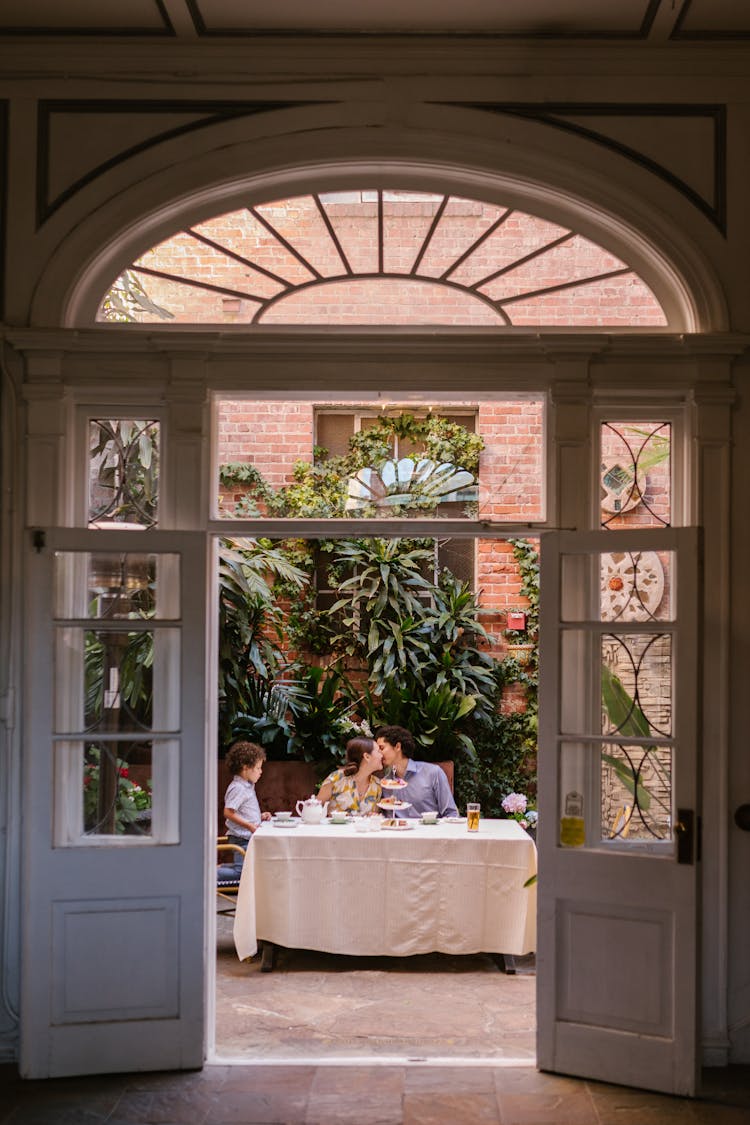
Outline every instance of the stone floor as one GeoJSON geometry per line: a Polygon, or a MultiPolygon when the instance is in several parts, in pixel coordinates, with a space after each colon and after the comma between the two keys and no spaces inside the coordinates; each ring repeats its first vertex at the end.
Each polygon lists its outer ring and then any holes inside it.
{"type": "Polygon", "coordinates": [[[406,1066],[280,1066],[266,1065],[208,1066],[201,1072],[174,1074],[131,1074],[22,1083],[12,1067],[0,1067],[0,1124],[5,1125],[271,1125],[609,1125],[747,1125],[750,1120],[750,1068],[708,1071],[703,1097],[693,1101],[543,1074],[531,1069],[487,1065],[456,1068],[419,1063],[406,1066]]]}
{"type": "Polygon", "coordinates": [[[278,1061],[315,1060],[409,1059],[522,1060],[532,1064],[535,1057],[535,981],[532,958],[517,959],[516,975],[504,974],[490,955],[455,957],[440,954],[409,957],[343,957],[307,951],[278,951],[275,971],[262,974],[259,959],[244,963],[238,962],[231,937],[231,920],[219,917],[217,940],[217,1055],[221,1061],[263,1059],[278,1061]]]}
{"type": "Polygon", "coordinates": [[[258,961],[241,966],[234,955],[227,921],[220,926],[217,993],[218,1037],[222,1059],[199,1072],[132,1074],[22,1082],[13,1066],[0,1067],[0,1125],[285,1125],[614,1125],[750,1125],[750,1067],[706,1071],[701,1097],[693,1101],[540,1073],[533,1067],[533,964],[526,960],[516,977],[503,975],[489,958],[341,959],[306,953],[283,953],[273,974],[260,974],[258,961]]]}

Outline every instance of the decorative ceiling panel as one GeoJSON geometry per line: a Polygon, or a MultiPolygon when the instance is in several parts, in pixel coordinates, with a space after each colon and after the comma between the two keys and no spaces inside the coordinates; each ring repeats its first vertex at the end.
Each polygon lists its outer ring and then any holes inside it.
{"type": "Polygon", "coordinates": [[[676,39],[729,39],[750,37],[750,4],[745,0],[685,0],[672,37],[676,39]]]}
{"type": "Polygon", "coordinates": [[[629,103],[601,105],[553,103],[469,103],[471,108],[526,118],[569,132],[610,149],[663,179],[687,198],[724,233],[726,225],[726,109],[719,105],[629,103]],[[681,139],[687,144],[698,146],[698,153],[683,152],[679,143],[681,139]],[[660,134],[664,146],[657,143],[660,134]]]}
{"type": "Polygon", "coordinates": [[[92,180],[118,164],[155,145],[217,122],[310,103],[279,101],[136,101],[61,100],[40,102],[38,117],[37,219],[39,227],[63,203],[92,180]]]}
{"type": "Polygon", "coordinates": [[[0,6],[0,33],[13,34],[25,33],[38,34],[95,35],[139,35],[152,36],[175,34],[161,0],[129,0],[125,3],[103,3],[99,0],[32,0],[4,0],[0,6]]]}
{"type": "Polygon", "coordinates": [[[584,117],[566,116],[565,119],[608,139],[622,151],[637,153],[651,165],[658,165],[688,187],[710,207],[715,208],[717,188],[715,170],[716,149],[715,142],[715,123],[712,115],[679,115],[660,116],[655,113],[648,116],[647,127],[643,115],[623,116],[597,116],[593,114],[584,117]]]}
{"type": "Polygon", "coordinates": [[[498,36],[543,38],[637,37],[647,32],[658,0],[570,0],[462,0],[458,4],[450,0],[378,0],[378,4],[358,5],[346,0],[319,0],[314,5],[307,0],[281,0],[270,6],[263,0],[187,0],[198,31],[204,35],[237,35],[277,31],[288,33],[459,33],[490,33],[498,36]]]}

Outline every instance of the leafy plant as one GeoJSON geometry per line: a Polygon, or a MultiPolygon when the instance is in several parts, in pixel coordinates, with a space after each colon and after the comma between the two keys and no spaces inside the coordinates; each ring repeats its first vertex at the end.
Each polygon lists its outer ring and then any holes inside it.
{"type": "Polygon", "coordinates": [[[162,320],[174,319],[174,314],[150,299],[138,276],[134,271],[126,269],[115,281],[105,295],[100,308],[100,315],[103,320],[120,323],[132,323],[138,319],[138,314],[151,314],[162,320]]]}
{"type": "Polygon", "coordinates": [[[299,671],[299,695],[291,703],[293,734],[291,749],[303,760],[316,762],[321,771],[326,772],[343,762],[343,752],[346,741],[352,736],[353,720],[358,701],[346,676],[338,667],[303,666],[299,671]]]}
{"type": "MultiPolygon", "coordinates": [[[[623,740],[633,737],[648,738],[652,735],[649,722],[635,699],[630,696],[619,677],[604,663],[601,670],[602,702],[612,727],[623,740]]],[[[649,811],[651,804],[651,795],[638,778],[629,761],[602,752],[602,760],[612,768],[618,779],[631,795],[641,812],[649,811]]],[[[662,770],[653,746],[646,746],[643,751],[643,761],[647,760],[658,775],[662,770]]],[[[669,779],[663,777],[664,784],[669,788],[669,779]]],[[[663,808],[665,803],[659,801],[663,808]]]]}
{"type": "Polygon", "coordinates": [[[159,426],[153,421],[126,419],[95,419],[90,424],[89,454],[92,472],[92,483],[89,522],[131,522],[147,527],[156,523],[159,473],[159,426]]]}
{"type": "Polygon", "coordinates": [[[84,765],[83,792],[84,832],[94,833],[104,825],[105,829],[111,825],[115,834],[124,834],[139,818],[139,814],[150,809],[152,802],[150,779],[146,789],[130,779],[128,762],[118,758],[112,759],[105,749],[105,764],[102,763],[102,749],[93,745],[87,748],[87,759],[84,765]],[[112,772],[113,794],[111,806],[102,810],[100,787],[102,771],[108,767],[112,772]]]}
{"type": "Polygon", "coordinates": [[[232,736],[232,725],[236,715],[255,715],[259,704],[268,705],[277,681],[284,678],[282,673],[287,663],[283,646],[284,638],[283,612],[276,599],[271,581],[275,576],[300,588],[306,580],[305,573],[290,563],[283,552],[266,541],[247,540],[233,544],[223,541],[219,569],[219,696],[220,738],[225,744],[232,736]]]}

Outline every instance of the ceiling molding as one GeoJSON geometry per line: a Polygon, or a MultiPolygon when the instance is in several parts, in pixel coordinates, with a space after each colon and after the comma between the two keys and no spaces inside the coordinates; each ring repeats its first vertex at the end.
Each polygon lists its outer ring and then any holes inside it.
{"type": "MultiPolygon", "coordinates": [[[[173,38],[177,36],[177,32],[171,21],[163,0],[151,0],[158,15],[161,26],[135,26],[124,24],[117,26],[109,26],[105,24],[71,25],[66,26],[64,22],[52,25],[42,25],[37,22],[24,26],[16,26],[0,22],[0,36],[41,38],[50,36],[81,37],[131,38],[135,36],[173,38]]],[[[60,10],[64,13],[67,0],[60,0],[60,10]]],[[[70,14],[68,7],[68,19],[70,14]]]]}
{"type": "MultiPolygon", "coordinates": [[[[416,28],[412,30],[397,28],[304,28],[235,26],[211,26],[203,11],[203,0],[184,0],[199,38],[293,38],[298,39],[341,38],[472,39],[501,41],[558,42],[604,40],[643,42],[647,41],[662,0],[643,0],[643,14],[639,24],[631,29],[574,31],[501,31],[486,29],[456,27],[445,29],[416,28]]],[[[457,8],[457,21],[460,25],[460,12],[457,8]]]]}
{"type": "Polygon", "coordinates": [[[434,103],[435,104],[459,106],[493,113],[529,119],[575,135],[603,146],[633,162],[666,182],[692,203],[722,234],[726,236],[726,167],[727,161],[726,138],[726,106],[718,104],[633,103],[600,104],[594,103],[504,103],[484,102],[456,103],[434,103]],[[713,130],[713,200],[707,199],[667,167],[646,154],[598,131],[566,119],[566,115],[580,117],[631,117],[691,117],[711,120],[713,130]]]}
{"type": "Polygon", "coordinates": [[[166,141],[230,120],[285,109],[322,104],[316,101],[245,101],[113,100],[87,100],[42,100],[38,103],[37,118],[36,223],[38,229],[68,200],[104,173],[137,155],[166,141]],[[55,114],[77,115],[106,114],[185,114],[192,118],[183,124],[157,133],[101,162],[70,184],[66,189],[50,200],[50,133],[52,120],[55,114]],[[200,120],[194,120],[196,114],[206,114],[200,120]]]}
{"type": "MultiPolygon", "coordinates": [[[[745,16],[745,21],[749,26],[742,28],[728,26],[721,28],[707,26],[702,28],[700,26],[689,28],[685,26],[691,11],[697,10],[698,4],[693,8],[694,0],[683,0],[683,5],[675,22],[670,39],[674,41],[686,42],[707,41],[727,41],[746,40],[750,39],[750,21],[745,16]]],[[[713,0],[708,0],[709,5],[713,0]]]]}

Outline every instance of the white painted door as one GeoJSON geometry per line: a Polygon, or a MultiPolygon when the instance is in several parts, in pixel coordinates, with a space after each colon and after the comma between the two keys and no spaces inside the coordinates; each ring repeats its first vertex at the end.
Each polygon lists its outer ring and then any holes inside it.
{"type": "Polygon", "coordinates": [[[204,1058],[205,838],[207,579],[206,535],[152,531],[54,530],[29,547],[25,682],[31,686],[25,699],[22,920],[21,1072],[28,1077],[138,1070],[200,1067],[204,1058]]]}
{"type": "Polygon", "coordinates": [[[698,807],[699,685],[698,585],[699,537],[694,528],[657,531],[611,531],[551,534],[543,536],[541,600],[539,806],[538,1064],[540,1069],[683,1095],[694,1094],[698,1062],[697,1027],[699,811],[698,807]]]}

